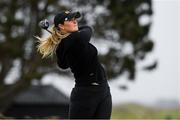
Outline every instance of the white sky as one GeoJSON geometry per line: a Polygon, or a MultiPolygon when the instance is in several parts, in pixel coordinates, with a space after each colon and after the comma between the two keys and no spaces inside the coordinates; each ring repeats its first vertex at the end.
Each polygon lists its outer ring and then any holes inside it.
{"type": "MultiPolygon", "coordinates": [[[[128,92],[121,93],[120,98],[121,102],[131,101],[135,101],[145,103],[151,103],[155,102],[159,100],[172,100],[176,99],[176,100],[180,101],[180,76],[178,75],[179,71],[179,66],[178,56],[180,56],[178,53],[178,48],[179,44],[178,39],[178,24],[179,20],[178,19],[178,15],[180,12],[178,7],[179,3],[178,0],[177,1],[173,0],[155,0],[153,6],[154,13],[153,16],[153,24],[151,28],[150,36],[154,42],[155,43],[155,47],[153,51],[148,57],[146,61],[143,62],[148,63],[152,63],[148,61],[152,61],[158,59],[159,64],[157,69],[155,71],[151,72],[147,72],[141,71],[137,74],[137,78],[135,83],[131,84],[132,83],[128,83],[130,88],[128,92]]],[[[124,80],[123,76],[120,81],[119,82],[124,80]]],[[[114,99],[116,99],[115,96],[114,99]]]]}
{"type": "MultiPolygon", "coordinates": [[[[119,101],[123,102],[134,101],[144,103],[153,103],[159,100],[178,100],[180,103],[180,83],[179,68],[180,66],[179,61],[180,56],[178,53],[179,39],[178,33],[180,32],[178,27],[179,23],[178,13],[179,15],[180,13],[178,6],[180,6],[179,1],[177,0],[154,0],[153,8],[154,12],[153,17],[153,23],[151,28],[150,37],[154,41],[155,45],[155,47],[152,53],[148,56],[146,61],[143,62],[146,63],[150,63],[154,60],[158,59],[158,67],[155,71],[151,72],[147,72],[141,71],[137,74],[137,77],[136,82],[132,83],[128,82],[129,86],[129,91],[120,93],[122,95],[116,96],[118,95],[114,96],[115,103],[119,101]],[[119,100],[117,99],[115,98],[119,98],[119,100]]],[[[125,77],[121,77],[119,81],[119,83],[124,83],[124,81],[125,77]]],[[[118,83],[114,81],[114,85],[118,83]]],[[[141,66],[142,62],[139,66],[141,66]]]]}

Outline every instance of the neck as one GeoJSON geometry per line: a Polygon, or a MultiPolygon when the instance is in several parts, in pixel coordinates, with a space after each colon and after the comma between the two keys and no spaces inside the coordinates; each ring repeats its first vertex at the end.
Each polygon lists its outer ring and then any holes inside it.
{"type": "Polygon", "coordinates": [[[60,30],[60,34],[62,34],[63,35],[68,33],[68,32],[64,30],[60,30]]]}

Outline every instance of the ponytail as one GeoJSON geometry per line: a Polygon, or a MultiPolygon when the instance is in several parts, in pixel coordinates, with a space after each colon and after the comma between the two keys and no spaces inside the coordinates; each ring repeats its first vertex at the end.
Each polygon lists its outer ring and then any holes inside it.
{"type": "Polygon", "coordinates": [[[71,33],[61,34],[61,32],[54,26],[53,26],[50,31],[53,33],[46,38],[41,38],[38,36],[35,37],[38,39],[37,51],[41,54],[42,54],[42,58],[49,57],[53,55],[54,52],[55,54],[55,51],[58,45],[61,41],[61,40],[66,37],[71,33]]]}

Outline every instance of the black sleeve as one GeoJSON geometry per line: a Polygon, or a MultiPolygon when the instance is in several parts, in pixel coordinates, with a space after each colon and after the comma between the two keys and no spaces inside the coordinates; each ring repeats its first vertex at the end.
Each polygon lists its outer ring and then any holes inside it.
{"type": "Polygon", "coordinates": [[[64,44],[62,44],[64,43],[60,44],[62,43],[59,44],[58,45],[55,52],[56,52],[57,65],[61,68],[64,69],[70,68],[69,67],[68,61],[67,58],[66,54],[67,56],[66,51],[68,51],[64,49],[64,44]],[[61,45],[60,47],[60,45],[61,44],[61,45]]]}
{"type": "Polygon", "coordinates": [[[68,66],[67,62],[61,63],[60,60],[57,59],[57,64],[60,68],[65,69],[69,68],[69,64],[68,66]]]}
{"type": "Polygon", "coordinates": [[[80,25],[79,30],[77,34],[77,37],[79,41],[80,42],[82,43],[80,44],[86,44],[90,41],[92,33],[92,28],[88,26],[81,26],[80,25]]]}

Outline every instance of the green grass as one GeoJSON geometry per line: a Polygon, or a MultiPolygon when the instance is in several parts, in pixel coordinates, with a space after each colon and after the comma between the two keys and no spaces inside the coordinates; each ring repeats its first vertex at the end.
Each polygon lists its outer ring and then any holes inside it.
{"type": "Polygon", "coordinates": [[[113,108],[111,118],[112,119],[125,120],[130,119],[134,120],[132,119],[144,120],[148,119],[149,120],[161,119],[166,120],[180,120],[180,108],[178,109],[163,109],[151,108],[140,105],[134,104],[123,104],[125,105],[121,105],[114,107],[113,108]]]}

